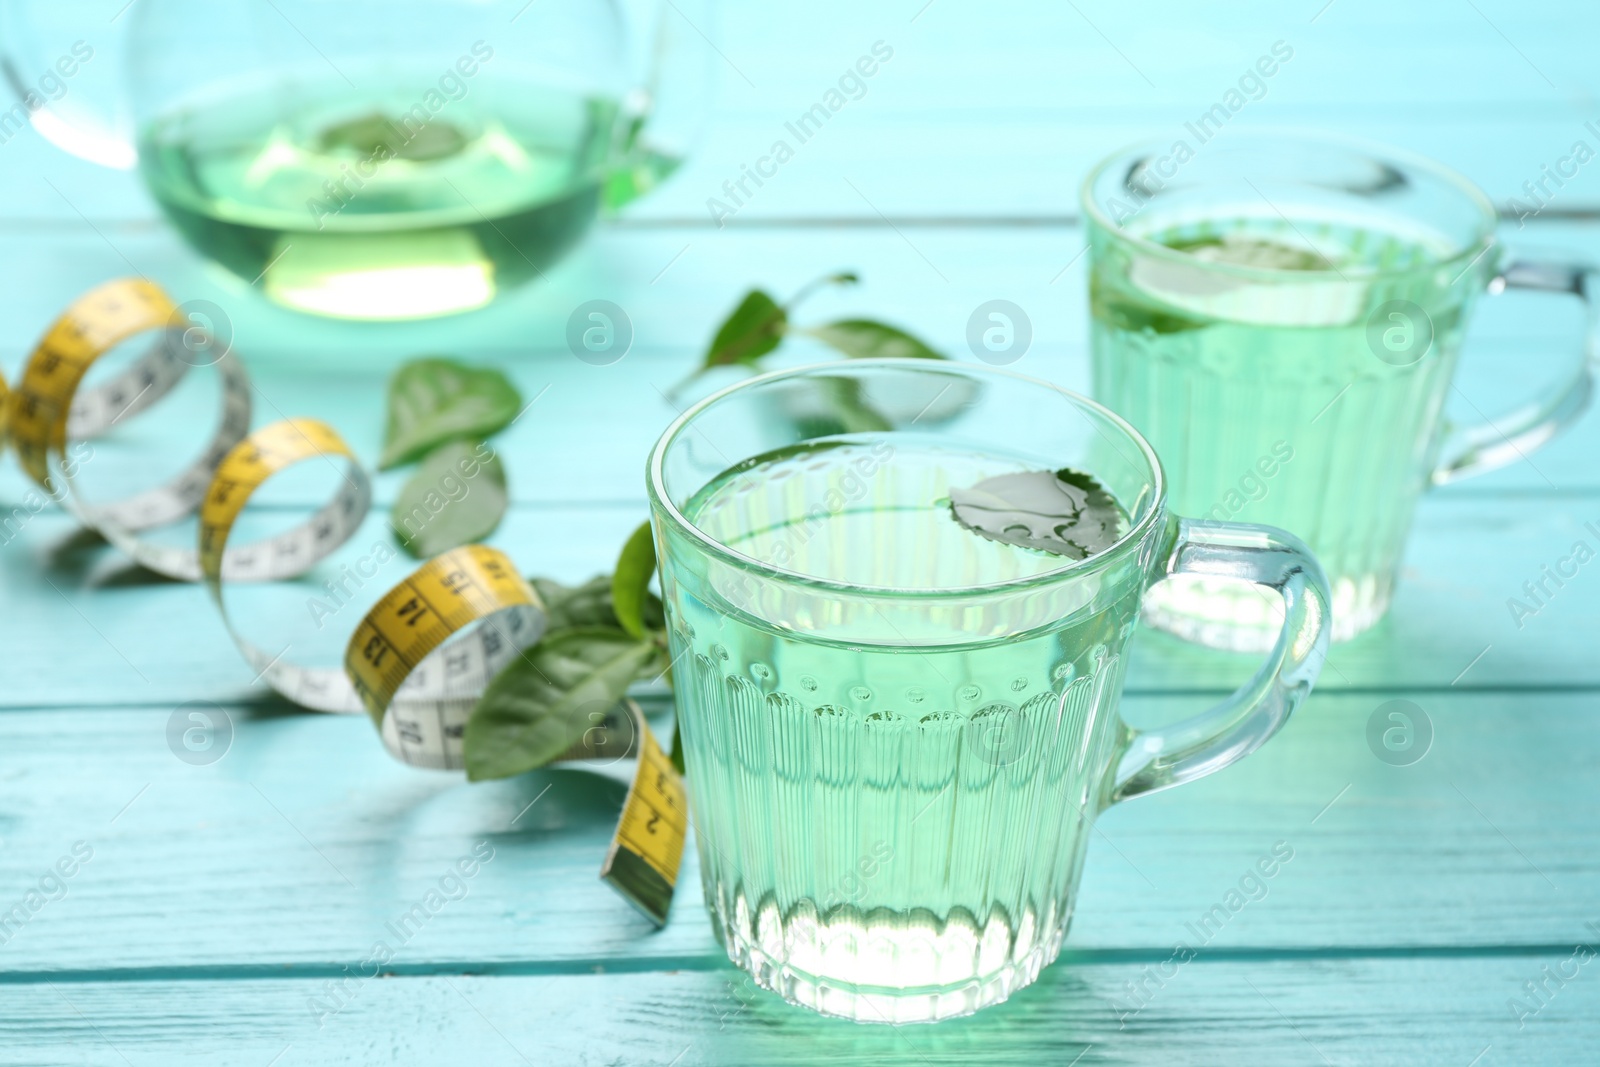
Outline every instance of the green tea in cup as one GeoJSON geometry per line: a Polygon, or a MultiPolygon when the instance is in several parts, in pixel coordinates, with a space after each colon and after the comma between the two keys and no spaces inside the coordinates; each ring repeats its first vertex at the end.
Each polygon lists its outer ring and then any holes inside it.
{"type": "Polygon", "coordinates": [[[922,1022],[963,1014],[1007,998],[1057,956],[1070,923],[1093,818],[1111,803],[1206,774],[1244,756],[1271,735],[1310,689],[1326,647],[1327,591],[1315,562],[1293,538],[1262,527],[1196,526],[1169,513],[1159,461],[1127,424],[1095,403],[1042,382],[991,369],[926,360],[860,360],[764,375],[700,402],[670,427],[650,458],[649,485],[670,639],[676,703],[707,905],[730,958],[791,1002],[860,1021],[922,1022]],[[1284,639],[1245,694],[1165,731],[1129,728],[1117,713],[1130,640],[1146,590],[1172,573],[1228,574],[1258,582],[1285,605],[1284,639]],[[839,421],[772,419],[772,410],[844,396],[860,430],[847,433],[839,421]],[[947,392],[963,399],[933,427],[900,398],[947,392]]]}
{"type": "MultiPolygon", "coordinates": [[[[1089,237],[1094,395],[1137,427],[1164,459],[1175,507],[1203,522],[1266,522],[1302,536],[1323,564],[1332,587],[1334,640],[1347,638],[1373,625],[1388,608],[1416,500],[1426,487],[1521,458],[1576,415],[1588,393],[1588,371],[1579,363],[1527,407],[1491,426],[1457,427],[1443,417],[1470,311],[1479,294],[1512,286],[1585,293],[1585,268],[1508,262],[1494,236],[1495,210],[1469,182],[1437,165],[1383,149],[1303,136],[1231,134],[1185,153],[1186,145],[1142,146],[1118,154],[1095,169],[1082,188],[1089,237]]],[[[1155,588],[1145,610],[1152,624],[1208,644],[1243,649],[1265,648],[1277,635],[1279,606],[1247,585],[1197,577],[1155,588]]]]}

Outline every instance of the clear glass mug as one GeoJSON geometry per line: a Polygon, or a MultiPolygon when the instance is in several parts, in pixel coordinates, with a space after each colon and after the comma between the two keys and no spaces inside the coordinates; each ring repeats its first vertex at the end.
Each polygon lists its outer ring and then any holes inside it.
{"type": "Polygon", "coordinates": [[[1294,537],[1268,527],[1194,523],[1171,514],[1157,454],[1125,421],[1100,405],[1047,383],[979,366],[910,359],[834,363],[759,376],[698,402],[668,428],[649,458],[648,484],[674,666],[673,679],[706,901],[729,958],[793,1003],[860,1021],[926,1021],[965,1014],[1007,998],[1056,957],[1069,925],[1092,820],[1110,804],[1207,775],[1255,751],[1308,695],[1327,650],[1328,591],[1318,563],[1294,537]],[[1201,574],[1252,581],[1281,599],[1285,615],[1278,640],[1253,680],[1213,709],[1163,730],[1134,730],[1118,714],[1127,650],[1145,590],[1169,577],[1201,574]],[[991,542],[954,522],[949,491],[1001,472],[1067,467],[1092,473],[1121,506],[1116,544],[1083,560],[991,542]],[[949,394],[964,399],[930,428],[900,398],[949,394]],[[837,417],[798,421],[771,416],[794,405],[830,408],[837,417]]]}
{"type": "Polygon", "coordinates": [[[281,304],[312,313],[359,319],[409,319],[469,310],[544,272],[580,239],[601,210],[621,206],[673,172],[697,132],[706,105],[709,47],[693,22],[707,20],[705,0],[381,0],[141,0],[97,5],[22,0],[0,6],[0,62],[19,101],[0,113],[0,138],[27,121],[64,149],[105,165],[138,169],[169,220],[196,250],[281,304]]]}
{"type": "MultiPolygon", "coordinates": [[[[1081,189],[1089,237],[1094,397],[1131,421],[1168,462],[1173,506],[1202,520],[1267,522],[1302,536],[1326,568],[1333,594],[1333,641],[1346,639],[1377,623],[1389,605],[1415,502],[1427,487],[1485,471],[1526,456],[1580,414],[1588,399],[1597,351],[1593,269],[1589,265],[1512,259],[1495,240],[1496,212],[1487,197],[1464,178],[1434,163],[1381,147],[1311,135],[1238,131],[1194,149],[1185,142],[1141,145],[1119,153],[1094,168],[1081,189]],[[1570,293],[1588,304],[1586,351],[1555,383],[1507,416],[1476,426],[1454,425],[1442,414],[1469,314],[1478,295],[1516,288],[1570,293]]],[[[1146,606],[1147,622],[1204,644],[1239,649],[1263,648],[1276,634],[1278,606],[1239,584],[1194,578],[1156,588],[1146,606]]]]}

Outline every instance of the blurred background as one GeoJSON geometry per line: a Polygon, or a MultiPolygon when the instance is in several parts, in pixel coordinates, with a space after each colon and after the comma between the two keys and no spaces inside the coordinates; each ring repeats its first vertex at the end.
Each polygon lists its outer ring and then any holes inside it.
{"type": "MultiPolygon", "coordinates": [[[[1277,47],[1291,54],[1230,119],[1227,126],[1306,125],[1348,132],[1436,157],[1479,182],[1502,207],[1585,137],[1597,147],[1596,71],[1586,52],[1596,14],[1577,1],[1529,7],[1499,0],[1438,0],[1401,6],[1354,0],[1232,4],[1198,14],[1188,4],[1029,4],[980,9],[960,0],[914,0],[901,4],[814,3],[801,10],[769,5],[634,4],[633,37],[646,37],[657,16],[694,47],[711,46],[708,86],[684,88],[686,161],[660,188],[630,205],[542,279],[476,314],[401,328],[355,329],[281,313],[206,267],[174,237],[136,173],[87,165],[27,132],[0,145],[0,228],[10,261],[27,263],[0,300],[34,315],[6,313],[0,340],[12,366],[55,308],[81,289],[133,264],[185,297],[223,302],[256,365],[295,357],[284,349],[338,349],[341,361],[422,346],[505,348],[529,357],[565,351],[564,322],[575,304],[598,296],[618,301],[634,323],[636,353],[698,348],[718,315],[751,282],[784,291],[827,269],[858,268],[865,284],[837,299],[858,302],[957,348],[970,307],[995,294],[1011,297],[1029,311],[1039,352],[1069,357],[1081,349],[1082,264],[1076,230],[1078,180],[1094,161],[1135,138],[1179,136],[1277,47]],[[876,46],[893,56],[804,144],[787,129],[876,46]],[[725,189],[783,140],[795,153],[738,205],[725,189]]],[[[58,107],[102,93],[147,0],[7,5],[42,24],[30,41],[11,34],[11,59],[34,59],[41,70],[80,39],[97,49],[58,107]]],[[[276,46],[287,61],[314,62],[363,25],[350,4],[279,5],[296,19],[276,46]]],[[[201,69],[220,16],[198,8],[148,40],[138,63],[201,69]]],[[[502,41],[502,56],[533,46],[521,29],[536,18],[538,5],[513,23],[490,17],[434,42],[442,70],[464,52],[470,36],[502,41]]],[[[1550,219],[1588,218],[1600,180],[1584,167],[1517,238],[1535,238],[1550,219]]],[[[424,4],[390,5],[392,19],[411,19],[424,4]]],[[[518,4],[456,4],[516,16],[518,4]]]]}
{"type": "MultiPolygon", "coordinates": [[[[644,457],[690,395],[668,395],[702,359],[716,327],[753,286],[784,299],[827,272],[856,271],[860,284],[815,291],[797,317],[808,324],[864,315],[907,329],[957,360],[976,360],[968,325],[986,302],[1007,300],[1025,315],[1032,342],[1010,368],[1084,390],[1090,382],[1086,249],[1077,189],[1089,166],[1134,140],[1224,138],[1249,127],[1312,127],[1387,143],[1452,166],[1490,194],[1509,247],[1600,258],[1600,12],[1590,0],[1247,0],[1205,5],[1169,0],[699,2],[687,0],[392,0],[0,0],[0,75],[50,104],[29,116],[0,99],[0,371],[14,384],[28,352],[73,298],[112,277],[142,274],[212,317],[251,372],[256,426],[290,415],[328,420],[372,469],[384,440],[385,382],[404,360],[438,354],[505,371],[528,407],[494,442],[508,469],[510,506],[493,539],[526,572],[573,583],[613,568],[618,548],[645,517],[644,457]],[[442,119],[411,153],[448,153],[511,60],[540,69],[557,130],[580,130],[599,99],[643,134],[586,148],[623,161],[547,246],[507,239],[501,260],[528,279],[478,310],[405,322],[352,321],[294,311],[268,298],[270,254],[259,276],[208,259],[179,233],[135,165],[131,139],[179,104],[210,107],[255,54],[310,73],[306,85],[382,84],[386,63],[430,73],[442,119]],[[614,307],[617,345],[601,358],[578,343],[597,300],[614,307]]],[[[14,903],[82,829],[98,849],[92,871],[7,949],[15,1019],[3,1053],[57,1063],[68,1046],[116,1063],[101,1040],[171,1063],[170,1042],[203,1059],[325,1055],[517,1062],[500,1040],[603,1062],[787,1062],[804,1046],[813,1060],[1058,1062],[1307,1062],[1572,1063],[1592,1056],[1595,982],[1579,983],[1527,1029],[1507,1002],[1593,937],[1596,636],[1593,592],[1578,584],[1521,621],[1505,605],[1600,522],[1593,412],[1534,459],[1428,495],[1419,510],[1393,611],[1371,634],[1335,649],[1312,702],[1265,752],[1215,779],[1111,813],[1098,829],[1068,963],[970,1028],[818,1031],[811,1017],[734,990],[688,880],[671,927],[654,935],[594,878],[622,798],[619,784],[561,771],[481,787],[411,770],[385,756],[365,718],[287,713],[242,660],[201,587],[143,572],[58,510],[43,510],[0,558],[8,710],[0,862],[14,903]],[[413,945],[421,978],[375,982],[343,1029],[316,1035],[304,1001],[481,834],[502,849],[481,889],[413,945]],[[1290,872],[1152,1012],[1124,1031],[1108,1005],[1280,838],[1302,851],[1290,872]],[[209,770],[185,762],[161,731],[194,701],[235,708],[240,741],[209,770]],[[1412,767],[1392,763],[1365,732],[1395,697],[1416,698],[1439,723],[1433,755],[1412,767]]],[[[1464,419],[1503,411],[1574,359],[1583,318],[1575,300],[1519,294],[1480,302],[1449,404],[1464,419]]],[[[1153,722],[1192,713],[1253,671],[1258,657],[1204,654],[1160,633],[1140,633],[1129,672],[1129,717],[1153,722]]],[[[194,374],[195,395],[118,429],[128,466],[108,448],[86,477],[106,479],[192,442],[215,422],[214,375],[194,374]]],[[[418,97],[414,87],[337,116],[315,92],[266,98],[346,153],[371,154],[418,97]]],[[[323,503],[327,487],[287,481],[258,497],[269,519],[323,503]]],[[[375,544],[406,473],[375,474],[375,508],[351,551],[375,544]]],[[[14,507],[31,485],[10,458],[0,461],[0,501],[14,507]]],[[[837,355],[799,336],[773,355],[773,366],[837,355]]],[[[460,297],[411,277],[404,310],[460,297]]],[[[269,591],[303,618],[303,589],[280,582],[269,591]]],[[[463,184],[463,225],[492,233],[463,184]]],[[[724,367],[694,384],[702,392],[746,373],[724,367]]],[[[188,163],[177,153],[162,189],[181,189],[188,163]]],[[[510,87],[505,114],[543,99],[510,87]]],[[[341,653],[347,615],[323,635],[341,653]]]]}
{"type": "MultiPolygon", "coordinates": [[[[864,314],[908,329],[954,358],[969,359],[968,320],[983,302],[1007,299],[1026,313],[1032,344],[1013,369],[1088,389],[1088,323],[1078,185],[1091,164],[1135,139],[1195,139],[1203,115],[1208,137],[1261,126],[1313,127],[1355,135],[1437,158],[1482,186],[1503,212],[1502,235],[1512,246],[1600,255],[1594,211],[1600,200],[1600,78],[1589,52],[1599,14],[1574,0],[1531,7],[1500,0],[1246,2],[1198,11],[1185,3],[976,5],[962,0],[786,5],[520,2],[370,5],[322,0],[253,5],[255,23],[169,0],[86,0],[71,4],[7,3],[1,32],[11,82],[28,87],[80,41],[95,49],[49,111],[93,110],[133,79],[158,106],[169,92],[211,102],[211,82],[235,73],[216,53],[262,51],[289,66],[317,69],[392,39],[415,51],[419,69],[447,71],[480,40],[496,51],[477,79],[522,56],[602,86],[620,108],[635,106],[663,33],[677,50],[658,90],[662,165],[631,190],[608,189],[576,243],[479,311],[401,322],[353,322],[288,310],[184,243],[136,170],[86,163],[25,128],[0,143],[0,250],[10,267],[0,291],[0,367],[11,376],[52,318],[76,295],[110,277],[142,272],[181,301],[209,301],[221,312],[258,389],[260,419],[300,414],[332,421],[370,465],[382,436],[382,381],[405,358],[438,353],[504,369],[534,406],[502,439],[512,467],[514,513],[498,536],[530,569],[574,580],[602,570],[644,511],[643,457],[678,407],[665,395],[698,363],[717,325],[752,286],[784,298],[827,271],[857,271],[860,285],[820,290],[805,303],[807,322],[864,314]],[[623,355],[597,359],[573,346],[594,300],[610,301],[625,318],[623,355]],[[574,523],[593,537],[559,536],[574,523]]],[[[1482,303],[1458,378],[1466,415],[1502,409],[1554,359],[1571,361],[1582,315],[1575,301],[1524,295],[1482,303]]],[[[1580,432],[1556,441],[1539,459],[1448,490],[1446,495],[1600,488],[1580,432]]],[[[224,637],[208,625],[191,650],[197,692],[207,672],[239,673],[224,637]]],[[[834,355],[800,337],[773,357],[780,366],[834,355]]],[[[1468,659],[1483,643],[1445,636],[1443,662],[1468,659]]],[[[20,496],[23,477],[9,464],[0,469],[0,491],[20,496]]],[[[1519,631],[1496,654],[1514,675],[1519,631]]],[[[698,383],[705,390],[745,373],[726,367],[698,383]]],[[[88,646],[83,655],[125,671],[109,651],[88,646]]],[[[377,480],[380,505],[399,484],[392,473],[377,480]]],[[[1563,642],[1563,626],[1549,626],[1540,640],[1563,642]]]]}

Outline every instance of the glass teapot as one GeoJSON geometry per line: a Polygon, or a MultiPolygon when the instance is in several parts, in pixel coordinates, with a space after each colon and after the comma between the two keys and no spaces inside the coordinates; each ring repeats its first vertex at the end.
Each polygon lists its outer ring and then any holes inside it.
{"type": "Polygon", "coordinates": [[[358,319],[418,318],[479,308],[505,289],[539,276],[579,240],[597,216],[647,191],[675,169],[698,130],[708,92],[707,0],[271,0],[108,0],[104,3],[12,0],[0,5],[0,66],[37,132],[69,152],[108,166],[136,168],[169,220],[195,249],[282,304],[311,313],[358,319]]]}

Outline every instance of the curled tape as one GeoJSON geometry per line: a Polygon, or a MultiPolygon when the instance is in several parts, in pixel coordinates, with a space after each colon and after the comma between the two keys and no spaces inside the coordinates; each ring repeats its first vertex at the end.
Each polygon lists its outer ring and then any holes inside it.
{"type": "MultiPolygon", "coordinates": [[[[487,545],[463,545],[428,560],[383,595],[354,628],[341,669],[301,666],[284,650],[274,654],[244,638],[228,613],[230,584],[281,580],[302,576],[348,541],[360,527],[372,503],[370,478],[336,430],[317,420],[291,417],[250,433],[252,389],[247,371],[228,346],[190,320],[157,285],[144,279],[117,279],[82,295],[56,320],[35,349],[14,392],[0,380],[0,433],[8,433],[29,476],[70,513],[140,564],[170,578],[205,583],[238,649],[260,678],[293,703],[321,712],[370,714],[389,753],[415,767],[462,769],[462,735],[472,710],[493,676],[539,641],[547,625],[546,607],[504,553],[487,545]],[[119,499],[93,502],[80,490],[69,453],[72,443],[103,434],[155,404],[195,367],[213,367],[222,390],[220,422],[199,456],[168,481],[119,499]],[[341,475],[332,499],[303,522],[263,540],[230,546],[230,534],[253,494],[273,476],[306,461],[330,463],[341,475]],[[154,341],[126,370],[92,389],[79,388],[91,365],[113,349],[146,332],[154,341]],[[193,550],[140,536],[199,513],[199,542],[193,550]]],[[[682,780],[662,753],[636,703],[624,700],[563,754],[561,761],[639,757],[639,766],[601,875],[652,921],[664,924],[684,844],[687,802],[682,780]]]]}

